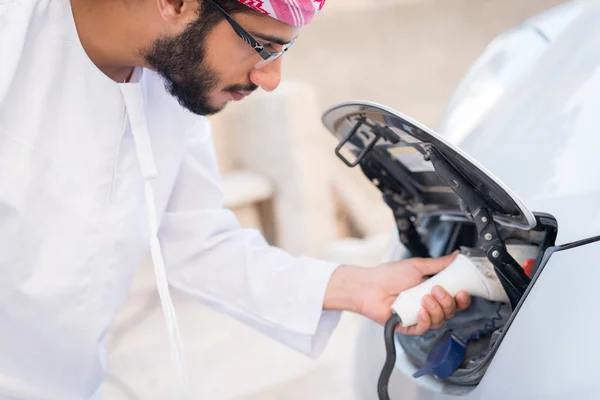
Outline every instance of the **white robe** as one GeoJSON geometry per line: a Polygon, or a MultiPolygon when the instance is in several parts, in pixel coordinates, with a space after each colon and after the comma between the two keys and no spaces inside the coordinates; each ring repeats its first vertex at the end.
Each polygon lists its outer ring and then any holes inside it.
{"type": "MultiPolygon", "coordinates": [[[[150,237],[159,237],[152,248],[155,263],[164,261],[168,284],[246,323],[294,349],[315,357],[321,352],[339,320],[340,312],[322,310],[325,289],[336,264],[306,257],[297,258],[267,244],[258,232],[241,228],[231,211],[224,209],[209,122],[183,109],[165,90],[161,79],[152,71],[138,69],[133,83],[117,84],[101,73],[90,61],[79,42],[68,0],[0,0],[0,399],[88,399],[100,385],[103,374],[100,347],[107,330],[125,300],[136,269],[150,249],[150,237]]],[[[158,285],[167,284],[158,274],[158,285]]]]}

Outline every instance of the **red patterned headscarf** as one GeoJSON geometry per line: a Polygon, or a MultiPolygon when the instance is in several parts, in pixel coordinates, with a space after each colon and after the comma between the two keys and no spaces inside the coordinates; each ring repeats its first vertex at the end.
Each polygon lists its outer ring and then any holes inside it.
{"type": "Polygon", "coordinates": [[[296,27],[300,27],[309,23],[321,10],[326,0],[237,0],[257,11],[270,16],[285,23],[296,27]]]}

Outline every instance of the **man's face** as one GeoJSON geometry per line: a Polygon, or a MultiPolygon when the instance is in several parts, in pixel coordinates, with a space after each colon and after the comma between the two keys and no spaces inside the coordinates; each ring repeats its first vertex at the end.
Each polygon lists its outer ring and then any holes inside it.
{"type": "MultiPolygon", "coordinates": [[[[226,20],[222,20],[211,29],[207,29],[200,19],[196,19],[182,27],[181,32],[168,36],[164,36],[155,40],[150,48],[143,52],[146,62],[165,79],[168,91],[177,98],[180,104],[195,114],[210,115],[218,112],[224,108],[227,102],[240,100],[259,87],[269,91],[273,90],[279,85],[281,69],[281,58],[259,69],[255,68],[256,63],[262,59],[258,53],[238,36],[226,20]]],[[[297,35],[298,29],[257,13],[239,13],[232,16],[240,25],[255,37],[270,52],[280,51],[282,46],[269,39],[275,39],[282,42],[289,42],[297,35]]]]}

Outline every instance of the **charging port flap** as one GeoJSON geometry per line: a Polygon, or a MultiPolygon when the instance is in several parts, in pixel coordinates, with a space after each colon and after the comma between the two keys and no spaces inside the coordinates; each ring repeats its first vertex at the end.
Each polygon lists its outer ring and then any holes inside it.
{"type": "Polygon", "coordinates": [[[452,183],[442,178],[427,155],[433,148],[470,187],[490,212],[494,220],[501,224],[526,230],[533,229],[537,223],[533,214],[509,188],[477,162],[457,147],[451,144],[430,129],[396,111],[375,103],[358,101],[338,104],[332,107],[323,114],[322,120],[327,129],[340,141],[336,152],[348,166],[365,165],[371,168],[371,180],[376,184],[391,180],[402,190],[403,201],[408,209],[416,213],[429,209],[436,209],[449,211],[460,210],[460,197],[453,190],[452,183]]]}

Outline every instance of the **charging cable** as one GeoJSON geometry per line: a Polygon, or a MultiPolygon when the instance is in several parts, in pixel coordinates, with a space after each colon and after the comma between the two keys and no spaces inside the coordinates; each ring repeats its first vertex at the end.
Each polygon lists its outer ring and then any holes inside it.
{"type": "MultiPolygon", "coordinates": [[[[466,343],[449,330],[436,341],[427,356],[426,365],[412,376],[416,378],[427,374],[432,373],[439,379],[444,379],[451,375],[460,365],[464,360],[466,349],[466,343]]],[[[384,330],[384,335],[386,350],[386,359],[378,381],[378,395],[380,400],[390,400],[389,393],[389,382],[396,360],[396,352],[394,338],[396,328],[401,321],[400,317],[395,313],[387,320],[384,330]]]]}
{"type": "MultiPolygon", "coordinates": [[[[452,331],[447,331],[436,340],[428,354],[426,359],[425,366],[413,374],[413,378],[417,378],[429,374],[434,375],[438,380],[446,379],[454,373],[464,361],[466,352],[466,347],[468,342],[491,332],[496,329],[496,325],[502,318],[500,311],[504,304],[500,303],[496,313],[483,328],[476,331],[463,340],[452,331]]],[[[378,381],[378,395],[380,400],[390,400],[389,393],[389,382],[396,360],[396,351],[394,339],[396,327],[401,323],[401,319],[396,313],[392,313],[392,316],[387,320],[384,330],[384,336],[386,351],[386,359],[378,381]]]]}
{"type": "Polygon", "coordinates": [[[378,381],[378,394],[380,400],[390,400],[388,387],[390,378],[393,371],[396,360],[396,352],[394,340],[395,333],[397,326],[401,323],[401,319],[394,311],[391,316],[387,321],[384,328],[384,336],[386,351],[386,359],[378,381]]]}

